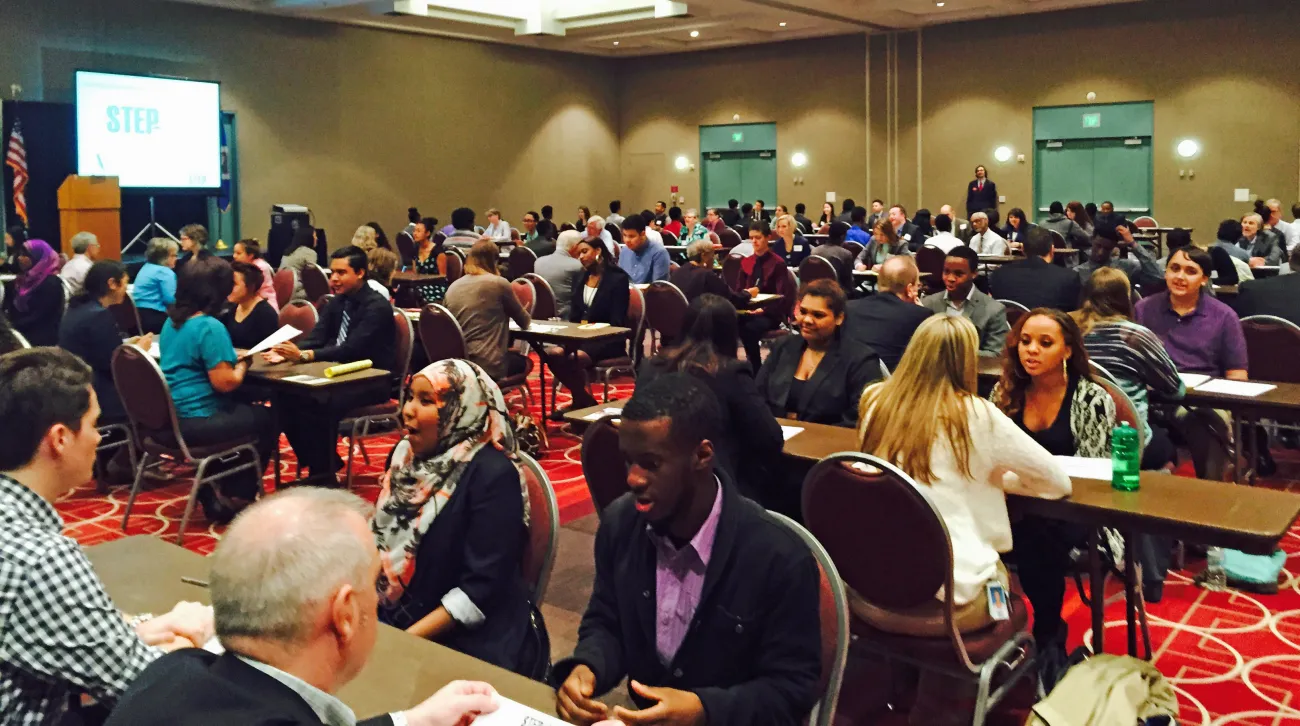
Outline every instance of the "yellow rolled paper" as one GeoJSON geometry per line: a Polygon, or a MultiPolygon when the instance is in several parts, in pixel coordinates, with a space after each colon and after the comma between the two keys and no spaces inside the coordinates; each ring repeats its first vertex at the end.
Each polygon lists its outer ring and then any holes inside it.
{"type": "Polygon", "coordinates": [[[368,359],[348,363],[335,365],[325,369],[324,374],[326,378],[332,378],[368,369],[373,366],[373,361],[368,359]]]}

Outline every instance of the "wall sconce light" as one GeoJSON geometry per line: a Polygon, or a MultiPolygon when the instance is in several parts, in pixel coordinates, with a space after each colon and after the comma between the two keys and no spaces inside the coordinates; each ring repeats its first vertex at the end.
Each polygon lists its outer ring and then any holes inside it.
{"type": "Polygon", "coordinates": [[[1184,159],[1191,159],[1198,155],[1201,149],[1199,142],[1193,139],[1183,139],[1177,144],[1176,151],[1179,156],[1184,159]]]}
{"type": "Polygon", "coordinates": [[[1007,146],[999,146],[994,151],[994,158],[999,162],[1004,163],[1010,160],[1013,156],[1013,152],[1011,148],[1007,146]]]}
{"type": "Polygon", "coordinates": [[[686,171],[691,167],[690,160],[685,156],[679,156],[674,160],[675,168],[679,171],[686,171]]]}
{"type": "Polygon", "coordinates": [[[802,152],[795,152],[791,157],[791,164],[796,168],[802,168],[806,166],[808,161],[808,157],[806,153],[802,152]]]}

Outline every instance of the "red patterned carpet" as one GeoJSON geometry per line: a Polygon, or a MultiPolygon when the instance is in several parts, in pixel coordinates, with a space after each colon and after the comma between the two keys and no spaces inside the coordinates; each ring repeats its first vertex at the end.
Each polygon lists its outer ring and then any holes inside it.
{"type": "MultiPolygon", "coordinates": [[[[1156,665],[1175,686],[1181,708],[1179,723],[1206,726],[1300,726],[1300,529],[1297,525],[1281,543],[1289,558],[1282,585],[1277,595],[1254,595],[1232,592],[1208,592],[1190,583],[1204,562],[1192,559],[1186,571],[1170,572],[1163,601],[1148,608],[1156,665]]],[[[119,487],[102,496],[89,485],[71,493],[56,505],[67,523],[67,533],[86,546],[122,537],[121,520],[128,492],[119,487]]],[[[557,493],[564,524],[593,512],[581,472],[579,439],[564,426],[549,425],[550,449],[539,459],[557,493]]],[[[189,489],[189,479],[179,479],[141,494],[125,534],[175,535],[189,489]]],[[[395,437],[369,439],[370,465],[357,456],[354,490],[373,501],[377,494],[377,477],[395,437]]],[[[183,545],[203,555],[212,552],[222,529],[205,521],[197,506],[183,545]]],[[[1300,453],[1281,452],[1279,474],[1267,484],[1300,492],[1300,453]]],[[[1070,586],[1066,609],[1074,646],[1089,634],[1090,617],[1070,586]]],[[[1107,609],[1107,651],[1119,653],[1125,648],[1123,601],[1107,609]]],[[[1013,706],[1010,713],[994,714],[989,723],[1022,723],[1023,711],[1013,706]]],[[[291,479],[294,471],[293,453],[282,440],[282,476],[291,479]]],[[[630,396],[631,384],[627,380],[613,387],[612,398],[630,396]]],[[[561,393],[560,405],[568,405],[567,393],[561,393]]],[[[346,456],[346,446],[340,444],[340,454],[346,456]]],[[[268,491],[274,477],[267,475],[268,491]]],[[[533,380],[534,402],[538,381],[533,380]]]]}

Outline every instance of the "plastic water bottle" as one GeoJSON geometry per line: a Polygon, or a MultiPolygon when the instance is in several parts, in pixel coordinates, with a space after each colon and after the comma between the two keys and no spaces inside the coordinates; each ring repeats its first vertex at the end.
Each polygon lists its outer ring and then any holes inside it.
{"type": "Polygon", "coordinates": [[[1140,453],[1137,431],[1124,421],[1112,431],[1112,485],[1114,489],[1122,491],[1137,491],[1140,486],[1140,453]]]}
{"type": "Polygon", "coordinates": [[[1219,547],[1207,547],[1207,565],[1203,579],[1204,588],[1211,590],[1227,590],[1227,576],[1223,549],[1219,547]]]}

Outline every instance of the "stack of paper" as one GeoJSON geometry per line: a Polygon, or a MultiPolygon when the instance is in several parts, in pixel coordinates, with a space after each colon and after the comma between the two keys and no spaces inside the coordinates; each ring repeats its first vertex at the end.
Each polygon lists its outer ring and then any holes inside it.
{"type": "Polygon", "coordinates": [[[1179,375],[1186,388],[1191,389],[1195,388],[1211,380],[1211,377],[1207,375],[1190,373],[1180,373],[1179,375]]]}
{"type": "Polygon", "coordinates": [[[1087,458],[1071,456],[1055,456],[1054,458],[1059,462],[1071,478],[1077,478],[1110,481],[1113,473],[1112,462],[1110,458],[1087,458]]]}
{"type": "Polygon", "coordinates": [[[565,722],[545,713],[536,710],[512,700],[498,694],[498,709],[492,713],[475,717],[472,723],[476,726],[568,726],[565,722]]]}
{"type": "Polygon", "coordinates": [[[1196,390],[1201,393],[1215,393],[1247,397],[1256,397],[1276,388],[1276,385],[1269,384],[1221,379],[1215,379],[1197,386],[1196,390]]]}

